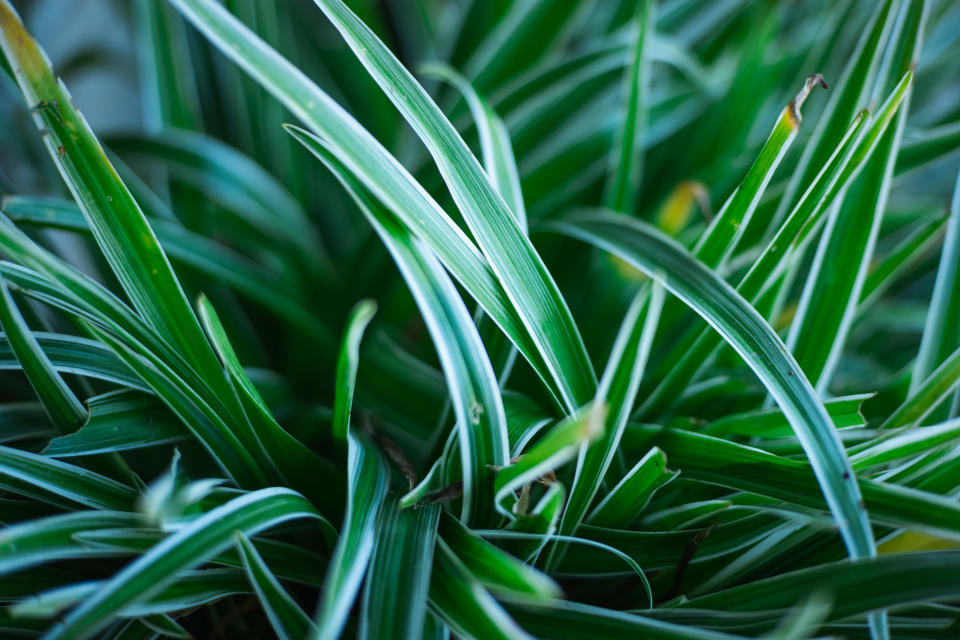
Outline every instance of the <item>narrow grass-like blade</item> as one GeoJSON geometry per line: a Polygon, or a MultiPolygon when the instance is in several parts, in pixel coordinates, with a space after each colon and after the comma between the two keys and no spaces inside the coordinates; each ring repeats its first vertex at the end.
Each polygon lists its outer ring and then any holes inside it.
{"type": "Polygon", "coordinates": [[[909,140],[905,140],[897,159],[896,172],[899,175],[920,167],[956,152],[960,147],[960,122],[953,122],[923,132],[909,140]]]}
{"type": "Polygon", "coordinates": [[[607,209],[633,214],[642,178],[643,147],[642,140],[646,133],[651,67],[650,55],[654,26],[654,9],[652,0],[639,0],[630,26],[632,42],[628,48],[629,61],[624,70],[622,106],[622,116],[610,157],[609,173],[605,187],[604,202],[607,209]]]}
{"type": "Polygon", "coordinates": [[[249,73],[328,144],[333,151],[332,156],[345,166],[367,189],[434,251],[444,264],[511,339],[560,401],[564,396],[562,379],[556,379],[539,352],[539,348],[492,270],[476,247],[452,220],[387,150],[357,122],[303,74],[242,25],[221,6],[209,0],[169,0],[217,46],[249,73]]]}
{"type": "Polygon", "coordinates": [[[3,329],[8,343],[56,429],[62,434],[70,433],[86,420],[87,412],[74,393],[58,373],[23,318],[12,296],[5,280],[0,275],[0,325],[3,329]]]}
{"type": "Polygon", "coordinates": [[[347,505],[344,523],[324,583],[323,595],[315,618],[316,628],[309,637],[315,639],[334,640],[340,636],[358,593],[374,548],[375,527],[379,511],[386,495],[389,473],[386,463],[379,452],[368,440],[361,438],[349,431],[347,436],[348,458],[348,482],[347,505]]]}
{"type": "MultiPolygon", "coordinates": [[[[782,412],[776,408],[771,408],[731,414],[717,419],[699,431],[705,434],[720,436],[738,436],[772,438],[789,436],[792,432],[789,422],[782,412]]],[[[872,398],[876,394],[858,394],[824,400],[824,406],[837,429],[866,426],[866,420],[860,410],[866,400],[872,398]]]]}
{"type": "Polygon", "coordinates": [[[395,498],[388,498],[382,509],[378,520],[374,553],[366,579],[358,636],[363,640],[386,640],[393,637],[420,638],[428,615],[427,604],[440,511],[440,505],[429,505],[412,509],[401,509],[395,498]]]}
{"type": "MultiPolygon", "coordinates": [[[[930,306],[925,323],[920,349],[913,367],[910,390],[915,393],[927,378],[954,352],[960,349],[960,174],[958,174],[951,205],[950,214],[930,306]]],[[[941,412],[938,416],[955,415],[960,409],[960,401],[955,400],[952,406],[941,412]]]]}
{"type": "Polygon", "coordinates": [[[780,224],[782,217],[794,206],[797,195],[815,180],[817,173],[830,156],[834,140],[839,139],[844,128],[858,110],[865,107],[869,93],[878,72],[886,45],[898,14],[899,3],[892,0],[882,0],[876,7],[857,44],[831,96],[807,144],[779,205],[773,221],[775,225],[780,224]]]}
{"type": "MultiPolygon", "coordinates": [[[[809,463],[779,456],[751,447],[687,431],[648,426],[631,425],[623,437],[625,450],[645,450],[652,445],[660,446],[668,455],[673,466],[681,471],[682,477],[769,497],[805,507],[821,510],[826,506],[821,491],[814,489],[817,479],[809,463]],[[731,467],[739,469],[736,475],[727,473],[731,467]],[[768,481],[773,476],[777,482],[768,481]]],[[[956,539],[960,530],[960,508],[947,497],[914,488],[860,477],[858,483],[871,518],[878,523],[928,531],[934,534],[956,539]]]]}
{"type": "Polygon", "coordinates": [[[234,217],[253,233],[259,233],[276,243],[295,248],[301,256],[310,257],[307,263],[319,269],[330,270],[330,266],[322,243],[302,206],[276,178],[254,161],[239,151],[215,139],[196,132],[177,130],[166,130],[162,134],[110,136],[105,141],[109,148],[119,154],[144,157],[159,160],[172,176],[201,192],[208,198],[222,205],[228,214],[234,217]]]}
{"type": "Polygon", "coordinates": [[[270,621],[274,631],[281,640],[298,640],[307,637],[313,624],[309,617],[283,588],[257,551],[247,536],[241,532],[236,532],[234,536],[237,548],[242,559],[247,576],[270,621]]]}
{"type": "Polygon", "coordinates": [[[921,454],[937,446],[960,439],[960,419],[954,419],[938,425],[908,429],[901,433],[894,432],[863,448],[851,456],[851,462],[855,469],[861,470],[915,454],[921,454]]]}
{"type": "Polygon", "coordinates": [[[320,140],[303,131],[291,129],[294,136],[323,161],[346,188],[388,249],[411,291],[429,330],[441,362],[457,421],[464,487],[463,514],[472,521],[486,519],[492,510],[493,480],[490,465],[501,466],[507,462],[508,437],[498,383],[474,324],[453,284],[430,250],[403,227],[374,199],[332,155],[320,140]]]}
{"type": "Polygon", "coordinates": [[[710,267],[716,267],[733,252],[739,239],[747,228],[766,188],[797,135],[801,120],[800,109],[813,89],[819,84],[825,86],[823,79],[818,73],[807,79],[802,89],[782,110],[774,127],[742,182],[697,242],[693,252],[697,258],[710,267]]]}
{"type": "Polygon", "coordinates": [[[916,228],[893,248],[883,259],[873,266],[864,283],[857,314],[862,316],[864,312],[885,294],[889,288],[897,284],[904,272],[908,272],[916,263],[932,253],[932,248],[939,244],[943,238],[944,227],[948,220],[949,216],[935,215],[919,221],[916,228]]]}
{"type": "Polygon", "coordinates": [[[543,600],[560,596],[560,587],[546,575],[527,565],[488,542],[448,514],[442,514],[440,524],[440,537],[474,577],[490,591],[501,596],[531,600],[543,600]]]}
{"type": "Polygon", "coordinates": [[[607,409],[604,403],[589,405],[573,416],[566,418],[553,427],[512,463],[496,472],[495,495],[497,510],[512,519],[515,515],[511,508],[514,492],[526,485],[534,482],[576,456],[581,447],[598,438],[603,432],[607,409]]]}
{"type": "Polygon", "coordinates": [[[527,234],[527,219],[516,161],[507,128],[503,121],[484,98],[480,96],[469,82],[452,68],[446,65],[435,63],[423,66],[420,70],[423,74],[445,80],[457,89],[466,100],[479,133],[484,169],[491,182],[513,213],[523,233],[527,234]]]}
{"type": "Polygon", "coordinates": [[[95,508],[125,511],[131,507],[135,498],[135,492],[128,487],[110,478],[78,466],[55,460],[47,457],[8,447],[0,446],[0,481],[9,478],[35,488],[55,494],[74,502],[95,508]]]}
{"type": "Polygon", "coordinates": [[[588,521],[591,525],[609,528],[626,529],[642,510],[656,490],[676,477],[677,473],[666,470],[667,459],[665,453],[657,447],[652,447],[607,494],[589,516],[588,521]]]}
{"type": "Polygon", "coordinates": [[[334,401],[332,427],[334,439],[345,442],[349,429],[357,371],[359,364],[359,349],[363,334],[376,312],[376,303],[371,300],[363,300],[355,306],[348,317],[337,362],[337,386],[334,401]]]}
{"type": "Polygon", "coordinates": [[[146,123],[150,130],[159,131],[168,127],[195,129],[200,122],[199,99],[183,25],[162,0],[134,0],[133,9],[139,44],[137,51],[146,123]]]}
{"type": "Polygon", "coordinates": [[[320,518],[315,509],[300,495],[287,489],[271,488],[248,493],[212,510],[177,531],[142,555],[108,580],[104,586],[70,613],[46,634],[47,640],[61,640],[92,637],[126,607],[149,598],[174,581],[181,571],[200,565],[231,545],[233,531],[240,531],[250,535],[295,518],[320,518]]]}
{"type": "Polygon", "coordinates": [[[43,451],[44,455],[58,458],[80,456],[164,445],[185,438],[189,433],[180,422],[176,420],[156,397],[132,390],[119,390],[91,398],[87,401],[89,415],[83,425],[76,432],[52,439],[43,451]]]}
{"type": "Polygon", "coordinates": [[[541,637],[547,637],[558,640],[579,640],[585,637],[600,637],[614,639],[642,638],[656,640],[733,640],[739,637],[720,632],[707,630],[686,624],[675,624],[630,613],[569,601],[555,601],[550,607],[540,608],[511,605],[507,609],[525,628],[541,637]]]}
{"type": "Polygon", "coordinates": [[[225,381],[195,316],[165,255],[139,207],[108,161],[99,143],[81,114],[75,110],[66,89],[56,80],[45,55],[23,26],[8,0],[0,2],[0,44],[15,70],[17,80],[39,128],[47,131],[44,142],[54,162],[88,220],[97,242],[134,306],[151,328],[177,348],[179,353],[216,389],[226,394],[225,381]]]}
{"type": "MultiPolygon", "coordinates": [[[[61,559],[77,557],[77,546],[74,536],[85,531],[137,526],[142,518],[136,514],[113,511],[78,511],[35,519],[7,526],[0,532],[0,576],[61,559]]],[[[91,557],[117,555],[117,550],[92,548],[83,550],[91,557]]]]}
{"type": "Polygon", "coordinates": [[[531,636],[518,626],[483,586],[469,572],[441,539],[437,544],[430,587],[430,598],[431,608],[458,636],[475,640],[533,640],[531,636]]]}
{"type": "MultiPolygon", "coordinates": [[[[818,227],[829,207],[857,175],[866,161],[870,158],[897,111],[912,80],[913,72],[907,72],[879,110],[870,127],[866,129],[866,119],[862,111],[838,144],[829,160],[820,173],[737,286],[738,293],[748,301],[756,302],[795,260],[797,254],[818,227]]],[[[668,361],[678,363],[665,373],[664,378],[640,409],[641,413],[648,414],[663,410],[686,386],[721,341],[719,336],[705,330],[693,340],[679,345],[672,351],[677,357],[668,361]]]]}
{"type": "MultiPolygon", "coordinates": [[[[828,584],[833,595],[834,607],[828,619],[840,619],[887,607],[918,602],[955,599],[960,592],[960,584],[954,578],[960,564],[960,551],[937,551],[909,554],[902,554],[849,562],[830,563],[761,580],[690,600],[679,605],[678,612],[687,609],[722,609],[728,612],[747,611],[774,611],[789,608],[800,599],[828,584]]],[[[664,609],[664,618],[670,619],[669,609],[664,609]]]]}
{"type": "Polygon", "coordinates": [[[286,484],[306,496],[329,517],[339,516],[341,511],[338,497],[342,483],[331,464],[314,453],[280,426],[241,364],[212,305],[205,296],[201,296],[198,302],[201,320],[212,344],[237,392],[255,442],[263,451],[259,464],[264,471],[284,480],[286,484]]]}
{"type": "MultiPolygon", "coordinates": [[[[34,336],[56,370],[61,373],[68,373],[106,381],[123,386],[147,391],[145,384],[106,347],[97,341],[70,335],[39,332],[34,332],[34,336]]],[[[12,370],[22,368],[4,334],[0,336],[0,370],[12,370]]]]}
{"type": "Polygon", "coordinates": [[[367,70],[428,148],[455,201],[480,248],[503,286],[514,308],[532,337],[552,376],[561,384],[567,406],[571,410],[588,402],[595,392],[595,380],[591,364],[573,318],[552,277],[534,248],[460,136],[426,92],[368,27],[340,0],[315,0],[367,70]]]}
{"type": "MultiPolygon", "coordinates": [[[[878,236],[891,185],[895,163],[907,118],[912,90],[908,88],[893,124],[881,138],[876,151],[867,163],[862,176],[852,184],[849,191],[832,213],[825,228],[786,341],[788,347],[802,369],[810,378],[818,392],[825,395],[838,362],[857,309],[878,236]]],[[[903,25],[900,58],[892,61],[897,74],[907,72],[920,55],[926,3],[922,0],[913,0],[908,3],[903,25]]]]}
{"type": "Polygon", "coordinates": [[[860,492],[842,444],[828,415],[806,378],[777,335],[749,303],[714,273],[693,258],[679,245],[655,229],[625,216],[596,212],[570,216],[552,225],[554,229],[589,242],[614,253],[657,280],[707,320],[741,356],[762,381],[791,423],[809,459],[852,558],[875,555],[875,543],[869,522],[860,499],[860,492]]]}
{"type": "MultiPolygon", "coordinates": [[[[654,285],[643,289],[635,297],[623,319],[600,383],[596,404],[606,403],[610,407],[603,432],[595,441],[581,448],[569,496],[559,528],[559,534],[573,536],[593,503],[602,482],[619,447],[620,438],[629,418],[646,365],[664,301],[664,292],[662,286],[654,285]]],[[[547,566],[554,566],[562,550],[558,545],[547,566]]]]}
{"type": "MultiPolygon", "coordinates": [[[[306,302],[279,273],[246,257],[218,242],[184,228],[177,223],[163,219],[152,219],[151,224],[162,246],[173,262],[197,271],[216,282],[223,283],[239,293],[262,305],[266,309],[290,321],[325,348],[331,347],[332,341],[324,327],[318,327],[315,316],[308,311],[306,302]]],[[[62,229],[80,233],[90,233],[89,225],[79,209],[73,202],[56,198],[10,196],[3,199],[3,209],[17,224],[62,229]]]]}
{"type": "Polygon", "coordinates": [[[917,424],[929,415],[941,402],[950,397],[960,382],[960,348],[957,348],[920,384],[896,410],[888,416],[881,426],[881,429],[890,429],[917,424]]]}
{"type": "Polygon", "coordinates": [[[244,446],[241,436],[246,436],[251,442],[249,426],[244,419],[230,428],[209,404],[184,380],[159,361],[150,361],[107,333],[88,325],[87,329],[113,350],[123,363],[136,373],[147,385],[178,417],[217,462],[225,473],[242,487],[246,488],[265,485],[273,466],[258,463],[256,458],[265,456],[263,448],[259,446],[251,451],[244,446]]]}

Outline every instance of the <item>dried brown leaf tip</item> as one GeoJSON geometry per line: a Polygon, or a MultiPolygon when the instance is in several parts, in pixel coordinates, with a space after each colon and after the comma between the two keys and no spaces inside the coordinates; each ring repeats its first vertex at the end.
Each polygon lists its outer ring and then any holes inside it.
{"type": "Polygon", "coordinates": [[[811,92],[816,86],[820,86],[825,89],[829,88],[823,77],[820,73],[814,73],[806,79],[802,88],[795,97],[791,100],[786,109],[788,115],[794,128],[798,128],[802,119],[800,113],[800,109],[811,92]]]}

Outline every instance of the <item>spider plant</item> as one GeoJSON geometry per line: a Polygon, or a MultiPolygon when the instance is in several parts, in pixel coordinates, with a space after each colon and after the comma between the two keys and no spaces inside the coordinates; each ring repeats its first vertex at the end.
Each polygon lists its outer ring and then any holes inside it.
{"type": "Polygon", "coordinates": [[[960,131],[960,8],[950,1],[788,2],[662,0],[410,1],[137,0],[116,4],[136,43],[143,128],[98,136],[67,92],[74,76],[99,68],[103,55],[66,61],[62,80],[10,1],[0,0],[2,154],[0,158],[0,366],[4,385],[0,410],[0,636],[54,639],[191,637],[366,638],[955,638],[960,626],[960,181],[956,178],[960,131]]]}

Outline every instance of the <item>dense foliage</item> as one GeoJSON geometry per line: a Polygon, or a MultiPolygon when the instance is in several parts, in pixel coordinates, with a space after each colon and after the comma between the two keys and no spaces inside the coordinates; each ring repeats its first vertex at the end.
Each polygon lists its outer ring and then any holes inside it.
{"type": "Polygon", "coordinates": [[[9,1],[0,0],[2,152],[0,238],[0,637],[72,638],[720,638],[743,637],[956,638],[960,628],[960,246],[960,4],[951,1],[447,0],[139,0],[115,3],[135,35],[143,128],[98,139],[67,93],[73,76],[109,72],[110,56],[86,50],[61,65],[65,86],[9,1]]]}

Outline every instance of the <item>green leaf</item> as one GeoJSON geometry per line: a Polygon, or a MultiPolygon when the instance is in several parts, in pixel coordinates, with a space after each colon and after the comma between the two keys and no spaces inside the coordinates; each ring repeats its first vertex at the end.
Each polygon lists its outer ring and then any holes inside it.
{"type": "Polygon", "coordinates": [[[43,451],[44,455],[58,458],[80,456],[158,446],[181,440],[189,433],[166,409],[156,397],[132,390],[119,390],[91,398],[87,402],[90,414],[80,429],[71,434],[52,439],[43,451]]]}
{"type": "Polygon", "coordinates": [[[151,328],[177,348],[179,354],[197,370],[216,389],[225,390],[225,382],[214,357],[180,285],[141,210],[106,158],[98,141],[81,115],[74,109],[69,94],[56,79],[45,55],[23,26],[8,0],[0,2],[0,44],[14,68],[18,82],[39,128],[46,129],[45,145],[58,169],[87,218],[98,244],[133,305],[151,328]]]}
{"type": "Polygon", "coordinates": [[[568,601],[555,601],[550,608],[537,608],[514,605],[507,607],[511,614],[526,628],[541,637],[575,640],[585,637],[626,638],[642,637],[658,640],[732,640],[738,636],[696,628],[691,625],[679,625],[629,613],[568,601]]]}
{"type": "Polygon", "coordinates": [[[774,398],[794,429],[809,459],[852,558],[875,555],[875,544],[869,522],[860,502],[860,492],[842,444],[828,415],[806,378],[777,335],[749,303],[714,273],[693,258],[680,246],[655,229],[625,216],[599,212],[574,215],[553,224],[552,228],[611,251],[661,283],[710,323],[744,359],[774,398]]]}
{"type": "MultiPolygon", "coordinates": [[[[778,408],[772,408],[736,413],[719,418],[703,428],[700,432],[708,435],[721,436],[735,435],[740,436],[770,438],[778,438],[791,435],[792,431],[786,416],[778,408]]],[[[861,412],[861,407],[866,400],[873,398],[875,394],[860,394],[824,400],[824,406],[837,429],[866,426],[866,421],[861,412]]]]}
{"type": "Polygon", "coordinates": [[[748,226],[766,188],[797,135],[801,120],[800,109],[813,89],[818,85],[826,86],[821,75],[815,73],[806,80],[802,89],[781,112],[771,132],[745,177],[703,234],[699,238],[692,253],[707,266],[714,268],[721,264],[733,251],[748,226]]]}
{"type": "Polygon", "coordinates": [[[139,71],[143,89],[145,118],[148,128],[157,131],[170,127],[186,129],[195,128],[200,121],[200,106],[183,24],[178,19],[161,0],[138,0],[133,3],[135,22],[139,44],[138,51],[139,71]]]}
{"type": "Polygon", "coordinates": [[[831,96],[806,146],[774,216],[774,224],[778,223],[795,203],[798,192],[815,181],[815,176],[831,154],[833,141],[839,139],[844,128],[858,110],[864,107],[878,72],[886,45],[898,14],[899,3],[889,0],[878,3],[868,23],[864,28],[836,86],[837,90],[831,96]]]}
{"type": "Polygon", "coordinates": [[[564,419],[545,434],[511,464],[498,470],[495,483],[495,497],[497,509],[511,519],[516,516],[508,506],[515,499],[514,492],[525,485],[535,482],[541,478],[576,456],[582,446],[598,438],[603,433],[605,418],[607,412],[606,405],[600,403],[589,405],[573,416],[564,419]]]}
{"type": "Polygon", "coordinates": [[[937,406],[941,402],[950,396],[960,382],[960,347],[953,352],[912,391],[905,401],[890,414],[880,427],[882,429],[894,429],[899,427],[915,425],[926,418],[937,406]]]}
{"type": "MultiPolygon", "coordinates": [[[[816,178],[737,286],[737,290],[746,300],[756,303],[802,252],[806,242],[817,228],[824,215],[870,157],[894,116],[912,79],[912,72],[907,72],[883,105],[869,128],[864,131],[866,120],[863,112],[855,119],[816,178]]],[[[683,341],[674,347],[669,361],[681,361],[673,367],[639,410],[646,415],[661,411],[690,381],[721,341],[719,336],[705,330],[692,340],[683,341]]]]}
{"type": "Polygon", "coordinates": [[[249,450],[242,444],[241,435],[249,436],[249,426],[244,420],[237,423],[243,430],[230,427],[202,397],[184,380],[178,376],[161,362],[148,360],[105,332],[88,325],[87,329],[113,350],[123,363],[133,370],[183,423],[228,476],[243,487],[247,487],[267,484],[266,478],[273,465],[258,464],[256,458],[265,455],[261,445],[249,450]]]}
{"type": "Polygon", "coordinates": [[[649,501],[656,490],[676,477],[678,472],[666,470],[667,457],[658,447],[652,447],[607,494],[588,517],[589,524],[600,527],[619,529],[628,528],[649,501]]]}
{"type": "MultiPolygon", "coordinates": [[[[106,529],[116,527],[133,527],[141,522],[140,516],[130,513],[101,511],[79,511],[26,521],[4,527],[0,534],[0,574],[4,575],[61,559],[77,557],[77,546],[74,536],[85,531],[106,529]]],[[[89,557],[117,555],[117,550],[88,548],[81,551],[89,557]]]]}
{"type": "Polygon", "coordinates": [[[313,624],[309,617],[281,586],[246,535],[238,531],[234,534],[236,545],[242,559],[247,577],[261,603],[274,631],[281,640],[297,640],[307,636],[313,624]]]}
{"type": "MultiPolygon", "coordinates": [[[[172,261],[195,270],[216,282],[222,283],[292,323],[325,348],[332,344],[332,339],[306,307],[306,303],[281,275],[225,246],[168,220],[153,218],[151,223],[158,240],[172,261]]],[[[60,199],[17,196],[9,196],[3,200],[3,209],[13,221],[23,225],[48,227],[82,233],[90,233],[90,227],[77,206],[72,202],[60,199]]]]}
{"type": "Polygon", "coordinates": [[[53,430],[45,410],[39,403],[31,402],[19,403],[10,402],[0,405],[0,444],[37,438],[47,439],[56,433],[53,430]]]}
{"type": "MultiPolygon", "coordinates": [[[[74,374],[101,380],[144,391],[149,391],[149,387],[118,359],[115,354],[101,343],[84,338],[69,335],[34,332],[33,336],[51,362],[54,369],[60,373],[74,374]]],[[[22,368],[5,335],[0,335],[0,369],[7,370],[22,368]]]]}
{"type": "Polygon", "coordinates": [[[898,175],[926,165],[956,152],[960,147],[960,122],[952,122],[922,132],[918,135],[905,139],[897,159],[896,171],[898,175]]]}
{"type": "Polygon", "coordinates": [[[516,537],[503,537],[501,546],[513,555],[530,563],[534,560],[554,534],[559,523],[565,501],[566,493],[562,484],[557,482],[549,485],[534,508],[528,513],[519,516],[508,525],[508,531],[498,533],[517,533],[516,537]],[[518,534],[527,534],[523,538],[518,534]]]}
{"type": "MultiPolygon", "coordinates": [[[[204,606],[230,596],[250,592],[241,573],[235,570],[213,569],[209,570],[181,572],[179,579],[145,602],[129,606],[121,612],[120,617],[145,617],[149,626],[168,635],[177,629],[177,634],[170,637],[193,637],[188,634],[183,636],[184,631],[166,615],[204,606]]],[[[50,590],[20,601],[10,608],[13,617],[40,618],[49,618],[58,614],[60,610],[74,606],[96,593],[107,582],[100,580],[73,584],[50,590]]]]}
{"type": "Polygon", "coordinates": [[[546,575],[526,565],[517,559],[489,543],[447,513],[441,515],[439,534],[442,541],[464,566],[485,588],[498,595],[515,599],[543,601],[560,595],[560,587],[546,575]]]}
{"type": "Polygon", "coordinates": [[[437,544],[430,587],[430,601],[432,610],[460,637],[479,640],[528,640],[533,637],[520,628],[455,555],[441,539],[437,544]]]}
{"type": "Polygon", "coordinates": [[[916,454],[921,454],[939,445],[951,442],[960,438],[960,419],[956,419],[935,426],[914,428],[899,432],[890,433],[874,441],[868,442],[866,446],[851,455],[851,462],[854,468],[859,470],[916,454]]]}
{"type": "Polygon", "coordinates": [[[346,513],[343,526],[324,583],[324,591],[315,619],[317,627],[310,637],[315,638],[334,639],[340,636],[359,590],[373,552],[376,521],[386,495],[389,471],[383,458],[370,442],[357,436],[352,431],[347,433],[349,482],[346,513]]]}
{"type": "Polygon", "coordinates": [[[446,81],[456,88],[466,100],[479,133],[484,169],[493,186],[513,213],[521,230],[524,234],[528,233],[527,219],[516,161],[506,125],[485,99],[480,96],[469,82],[452,68],[444,64],[434,63],[421,67],[420,72],[429,77],[435,77],[446,81]]]}
{"type": "Polygon", "coordinates": [[[642,139],[646,135],[647,103],[650,90],[650,52],[654,21],[653,0],[639,0],[636,4],[636,12],[630,25],[632,43],[628,46],[629,63],[625,68],[623,84],[622,117],[615,139],[615,143],[610,156],[610,172],[605,188],[604,202],[606,207],[612,210],[628,213],[634,212],[642,177],[642,139]]]}
{"type": "Polygon", "coordinates": [[[198,303],[201,320],[211,342],[237,392],[252,434],[252,439],[262,451],[259,466],[307,497],[327,515],[333,516],[341,513],[338,497],[341,481],[330,463],[316,455],[279,425],[242,366],[211,303],[205,296],[200,296],[198,303]]]}
{"type": "Polygon", "coordinates": [[[95,508],[125,511],[131,507],[135,497],[134,491],[128,487],[107,477],[80,467],[35,454],[7,447],[0,446],[0,483],[10,480],[37,489],[55,494],[73,502],[95,508]]]}
{"type": "Polygon", "coordinates": [[[0,326],[4,329],[6,339],[56,429],[63,434],[70,433],[86,420],[87,412],[74,393],[60,376],[27,325],[15,303],[5,280],[0,275],[0,326]]]}
{"type": "Polygon", "coordinates": [[[944,226],[948,220],[948,216],[936,215],[920,220],[914,230],[894,247],[882,260],[872,268],[864,283],[857,316],[862,316],[867,309],[874,304],[899,280],[904,272],[908,272],[924,257],[932,253],[931,249],[939,243],[943,235],[944,226]]]}
{"type": "MultiPolygon", "coordinates": [[[[810,463],[782,457],[754,448],[687,431],[649,426],[631,425],[624,436],[624,448],[629,451],[644,451],[652,445],[658,446],[666,452],[673,466],[681,471],[682,477],[769,497],[799,506],[822,509],[826,506],[821,493],[814,488],[817,480],[810,463]],[[729,468],[737,468],[737,474],[729,474],[729,468]]],[[[946,497],[896,484],[860,477],[858,483],[868,513],[875,522],[925,530],[934,534],[957,538],[960,530],[960,508],[946,497]]]]}
{"type": "Polygon", "coordinates": [[[430,250],[397,222],[353,177],[333,156],[322,141],[305,132],[291,129],[292,134],[325,163],[347,190],[389,251],[408,286],[424,319],[441,362],[457,421],[463,478],[463,515],[472,521],[487,519],[491,510],[493,475],[490,465],[503,465],[507,459],[508,438],[499,386],[476,328],[453,284],[430,250]]]}
{"type": "Polygon", "coordinates": [[[363,300],[356,305],[348,316],[337,363],[337,387],[334,401],[333,434],[335,439],[345,442],[350,426],[350,420],[359,359],[359,349],[363,334],[376,312],[376,303],[371,300],[363,300]]]}
{"type": "Polygon", "coordinates": [[[262,244],[265,237],[276,243],[295,249],[319,275],[327,275],[331,268],[322,243],[302,206],[277,179],[258,164],[237,150],[213,138],[191,131],[168,130],[152,135],[113,135],[106,139],[107,147],[118,153],[159,159],[173,177],[201,192],[206,197],[222,205],[228,215],[236,217],[262,244]]]}
{"type": "Polygon", "coordinates": [[[460,136],[425,91],[366,25],[339,0],[315,0],[367,70],[428,148],[456,203],[480,248],[502,285],[554,378],[561,387],[567,408],[571,411],[589,401],[595,390],[594,375],[581,338],[570,313],[553,279],[527,237],[520,228],[503,199],[499,196],[460,136]]]}
{"type": "Polygon", "coordinates": [[[329,145],[335,158],[381,202],[430,247],[497,324],[501,327],[559,399],[563,397],[560,390],[563,381],[554,377],[555,371],[549,368],[539,352],[540,345],[535,342],[490,266],[474,245],[454,222],[395,159],[366,130],[297,69],[249,31],[219,5],[209,0],[169,0],[221,50],[249,73],[329,145]]]}
{"type": "Polygon", "coordinates": [[[397,637],[420,638],[428,615],[427,604],[440,509],[439,505],[429,505],[410,510],[400,508],[395,497],[389,497],[380,512],[375,538],[375,548],[366,579],[358,636],[362,639],[373,639],[397,637]]]}
{"type": "Polygon", "coordinates": [[[126,607],[149,598],[174,581],[181,571],[200,565],[232,544],[231,533],[237,530],[251,535],[295,518],[320,518],[315,509],[300,495],[287,489],[271,488],[253,492],[234,499],[191,522],[153,547],[112,577],[95,593],[67,615],[60,624],[51,629],[46,636],[51,640],[92,637],[126,607]]]}
{"type": "Polygon", "coordinates": [[[960,561],[960,553],[953,551],[939,551],[886,556],[849,562],[836,562],[794,572],[736,587],[684,602],[675,610],[678,615],[674,618],[670,609],[662,609],[664,619],[689,619],[685,610],[722,609],[729,612],[748,611],[777,612],[790,607],[799,600],[828,585],[833,596],[834,606],[827,619],[837,620],[887,607],[925,601],[949,600],[957,597],[958,585],[952,578],[960,561]]]}
{"type": "MultiPolygon", "coordinates": [[[[907,118],[912,92],[908,87],[892,127],[881,138],[876,152],[866,164],[863,175],[851,185],[850,191],[841,198],[842,203],[832,211],[823,234],[786,341],[788,347],[802,369],[810,378],[818,392],[825,395],[838,362],[860,300],[890,191],[894,167],[907,118]]],[[[925,1],[910,1],[904,20],[902,39],[899,44],[903,47],[902,57],[892,61],[897,74],[907,71],[920,54],[925,8],[925,1]]]]}
{"type": "MultiPolygon", "coordinates": [[[[658,285],[643,288],[636,296],[625,314],[601,380],[595,404],[607,403],[610,408],[602,434],[593,442],[581,448],[570,493],[559,528],[559,534],[573,536],[593,503],[601,484],[619,447],[620,439],[629,418],[646,365],[664,301],[664,290],[658,285]]],[[[554,551],[548,566],[555,566],[558,551],[554,551]]]]}
{"type": "MultiPolygon", "coordinates": [[[[960,174],[958,174],[951,205],[950,214],[931,301],[918,354],[914,363],[910,391],[915,393],[933,372],[954,352],[960,349],[960,174]]],[[[954,399],[952,406],[938,415],[956,415],[960,409],[960,401],[954,399]]]]}

